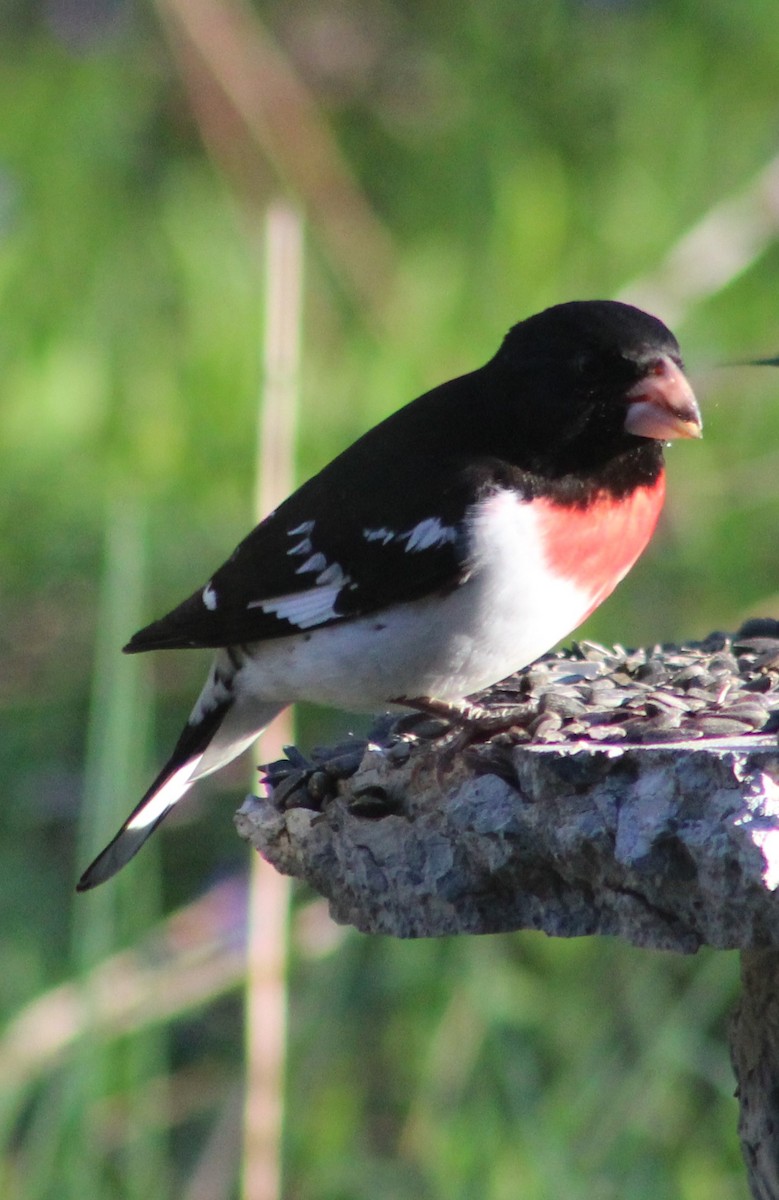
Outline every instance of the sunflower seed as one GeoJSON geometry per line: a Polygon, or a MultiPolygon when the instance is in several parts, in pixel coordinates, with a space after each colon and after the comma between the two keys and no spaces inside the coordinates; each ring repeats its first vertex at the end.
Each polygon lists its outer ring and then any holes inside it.
{"type": "Polygon", "coordinates": [[[728,717],[709,715],[703,715],[697,719],[697,728],[707,737],[723,737],[736,736],[748,732],[750,727],[746,722],[728,717]]]}

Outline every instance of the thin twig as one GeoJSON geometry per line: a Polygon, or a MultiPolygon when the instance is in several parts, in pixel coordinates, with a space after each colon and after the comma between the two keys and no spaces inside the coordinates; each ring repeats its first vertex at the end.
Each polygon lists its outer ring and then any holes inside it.
{"type": "Polygon", "coordinates": [[[245,184],[250,175],[249,163],[269,162],[285,193],[295,198],[334,271],[359,304],[369,324],[382,327],[384,303],[393,271],[394,254],[389,234],[371,208],[314,97],[254,11],[238,0],[158,0],[194,109],[211,146],[216,148],[221,164],[233,179],[239,169],[245,184]],[[218,92],[234,114],[213,111],[218,92]],[[237,148],[224,134],[230,131],[242,140],[237,148]]]}
{"type": "MultiPolygon", "coordinates": [[[[243,1193],[245,1200],[276,1200],[281,1194],[283,1103],[286,1031],[286,976],[289,882],[254,855],[251,870],[246,1002],[246,1030],[247,1078],[244,1120],[243,1193]]],[[[300,217],[288,204],[277,202],[268,208],[266,224],[264,383],[260,413],[257,470],[256,515],[260,520],[292,489],[302,295],[303,232],[300,217]]],[[[290,710],[284,711],[262,735],[256,761],[279,758],[294,736],[290,710]]]]}

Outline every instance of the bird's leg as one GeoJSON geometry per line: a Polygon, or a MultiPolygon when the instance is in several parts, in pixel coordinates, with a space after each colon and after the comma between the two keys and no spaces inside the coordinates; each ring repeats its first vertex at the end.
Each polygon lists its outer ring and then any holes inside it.
{"type": "Polygon", "coordinates": [[[412,709],[430,717],[446,720],[453,724],[459,724],[469,719],[471,706],[466,702],[449,702],[426,696],[412,697],[403,696],[393,699],[390,703],[412,709]]]}
{"type": "Polygon", "coordinates": [[[535,705],[527,703],[490,708],[467,701],[449,702],[432,697],[423,696],[419,697],[401,697],[393,700],[392,703],[413,709],[431,717],[448,720],[452,725],[461,727],[469,732],[472,741],[480,734],[489,734],[510,728],[519,721],[527,718],[529,712],[535,710],[535,705]]]}

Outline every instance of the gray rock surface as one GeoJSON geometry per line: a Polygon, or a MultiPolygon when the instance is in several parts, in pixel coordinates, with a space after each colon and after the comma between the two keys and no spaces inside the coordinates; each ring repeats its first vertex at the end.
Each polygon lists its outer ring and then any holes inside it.
{"type": "Polygon", "coordinates": [[[306,881],[328,899],[333,917],[365,932],[414,937],[538,928],[556,937],[612,933],[641,946],[692,952],[704,943],[719,948],[760,949],[779,945],[779,752],[774,737],[752,736],[721,741],[637,746],[584,744],[499,746],[487,744],[450,758],[437,742],[417,745],[405,762],[394,761],[385,747],[369,746],[354,775],[339,782],[337,794],[318,812],[302,806],[279,811],[272,799],[249,798],[237,816],[238,829],[278,870],[306,881]],[[370,797],[386,815],[363,815],[364,797],[370,797]]]}

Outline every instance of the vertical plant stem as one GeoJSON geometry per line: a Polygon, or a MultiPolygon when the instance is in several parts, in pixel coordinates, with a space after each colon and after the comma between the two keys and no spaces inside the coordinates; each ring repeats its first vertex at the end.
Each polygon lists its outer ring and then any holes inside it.
{"type": "MultiPolygon", "coordinates": [[[[250,877],[246,1001],[246,1093],[244,1117],[243,1200],[277,1200],[281,1197],[283,1106],[286,1042],[286,973],[289,882],[253,854],[250,877]]],[[[278,504],[291,490],[293,477],[302,288],[302,224],[296,212],[286,203],[274,203],[268,207],[266,222],[264,381],[259,423],[256,506],[258,520],[278,504]]],[[[257,762],[280,757],[284,745],[292,741],[292,718],[288,709],[266,731],[258,744],[257,762]]]]}

